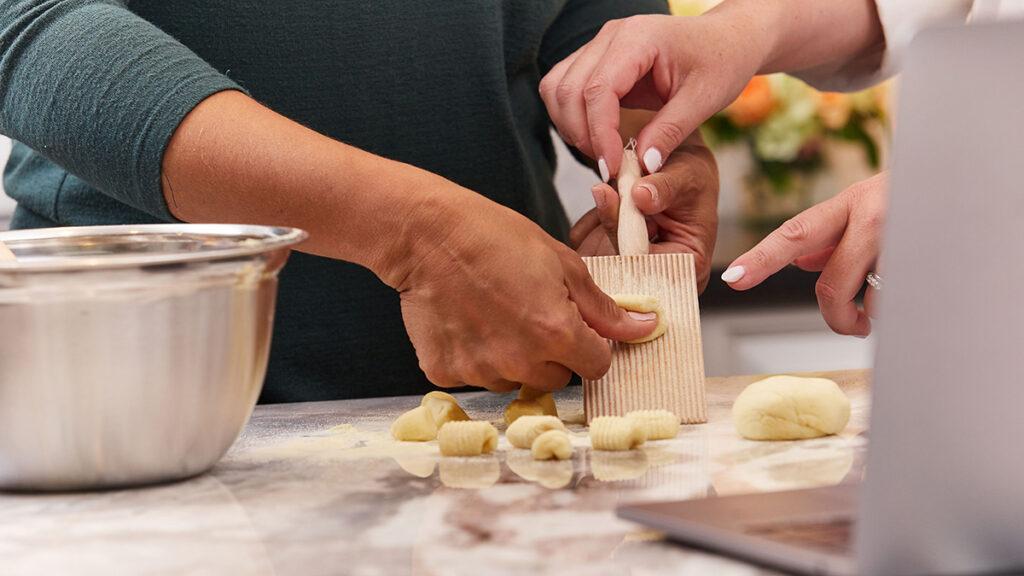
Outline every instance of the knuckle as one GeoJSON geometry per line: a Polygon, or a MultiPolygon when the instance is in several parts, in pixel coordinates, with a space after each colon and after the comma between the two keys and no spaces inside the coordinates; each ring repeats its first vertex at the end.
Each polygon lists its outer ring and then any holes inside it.
{"type": "Polygon", "coordinates": [[[464,383],[476,386],[483,386],[489,383],[490,379],[487,376],[483,364],[475,360],[469,359],[456,361],[454,368],[456,379],[464,383]]]}
{"type": "Polygon", "coordinates": [[[839,294],[838,290],[833,283],[827,280],[819,279],[815,286],[815,293],[820,307],[824,309],[833,308],[839,301],[839,294]]]}
{"type": "Polygon", "coordinates": [[[546,318],[538,321],[534,324],[537,335],[541,343],[541,348],[552,347],[559,349],[563,347],[565,343],[569,341],[571,336],[571,329],[569,323],[560,317],[558,318],[546,318]]]}
{"type": "Polygon", "coordinates": [[[811,235],[810,227],[806,220],[798,216],[788,219],[779,229],[779,233],[782,238],[793,243],[802,243],[809,239],[811,235]]]}
{"type": "Polygon", "coordinates": [[[663,141],[670,142],[677,144],[683,141],[686,135],[680,127],[675,124],[667,122],[661,122],[656,125],[655,130],[658,137],[663,141]]]}
{"type": "Polygon", "coordinates": [[[885,214],[883,210],[877,209],[869,209],[863,217],[862,222],[863,226],[873,233],[879,231],[884,227],[885,221],[885,214]]]}
{"type": "Polygon", "coordinates": [[[571,103],[578,98],[579,91],[576,85],[564,80],[556,86],[554,92],[555,100],[559,105],[564,106],[571,103]]]}
{"type": "Polygon", "coordinates": [[[772,254],[761,246],[752,250],[749,255],[755,265],[760,268],[768,268],[774,264],[774,258],[772,254]]]}
{"type": "Polygon", "coordinates": [[[609,86],[606,79],[603,76],[599,75],[591,79],[584,88],[583,93],[584,99],[588,104],[592,104],[600,100],[609,91],[609,86]]]}
{"type": "Polygon", "coordinates": [[[433,359],[419,360],[419,366],[429,381],[441,387],[449,388],[457,386],[457,381],[447,370],[442,361],[433,359]]]}
{"type": "Polygon", "coordinates": [[[611,32],[618,28],[623,21],[619,20],[609,20],[603,24],[598,34],[611,32]]]}
{"type": "Polygon", "coordinates": [[[548,74],[539,82],[539,91],[545,98],[551,95],[558,85],[560,81],[552,75],[548,74]]]}

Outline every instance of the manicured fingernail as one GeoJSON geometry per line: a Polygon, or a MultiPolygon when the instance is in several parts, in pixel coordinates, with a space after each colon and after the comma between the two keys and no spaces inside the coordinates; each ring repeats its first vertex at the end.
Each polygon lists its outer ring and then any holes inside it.
{"type": "Polygon", "coordinates": [[[644,164],[648,172],[652,174],[658,171],[662,165],[663,159],[662,155],[658,149],[651,147],[644,153],[643,158],[644,164]]]}
{"type": "Polygon", "coordinates": [[[628,315],[633,319],[639,321],[653,321],[657,319],[657,314],[653,312],[646,313],[642,313],[633,311],[627,311],[628,315]]]}
{"type": "Polygon", "coordinates": [[[657,206],[658,198],[658,193],[657,188],[647,183],[642,183],[637,186],[642,189],[647,191],[650,197],[653,206],[657,206]]]}
{"type": "Polygon", "coordinates": [[[745,267],[741,266],[734,266],[727,269],[721,276],[722,280],[727,283],[733,283],[743,278],[746,272],[745,267]]]}
{"type": "Polygon", "coordinates": [[[598,166],[601,178],[603,182],[608,183],[610,178],[610,174],[605,160],[602,156],[598,161],[598,166]]]}
{"type": "Polygon", "coordinates": [[[601,186],[596,186],[592,188],[592,195],[594,199],[596,206],[602,210],[605,206],[605,196],[604,191],[601,186]]]}

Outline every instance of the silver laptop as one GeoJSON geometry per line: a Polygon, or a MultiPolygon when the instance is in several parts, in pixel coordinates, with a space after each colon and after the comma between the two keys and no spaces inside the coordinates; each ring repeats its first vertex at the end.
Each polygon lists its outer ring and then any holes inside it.
{"type": "Polygon", "coordinates": [[[873,390],[870,439],[864,484],[778,493],[623,506],[618,515],[659,529],[675,540],[792,571],[817,574],[973,574],[1000,571],[1024,572],[1024,24],[996,24],[924,32],[911,48],[900,90],[890,208],[882,270],[885,278],[873,390]]]}

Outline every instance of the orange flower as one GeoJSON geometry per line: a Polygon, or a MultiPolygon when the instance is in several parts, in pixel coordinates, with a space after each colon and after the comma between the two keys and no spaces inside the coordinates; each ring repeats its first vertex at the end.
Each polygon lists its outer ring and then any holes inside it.
{"type": "Polygon", "coordinates": [[[747,85],[736,100],[724,110],[725,115],[737,126],[746,127],[758,124],[766,119],[776,107],[776,101],[769,80],[763,76],[756,76],[747,85]]]}
{"type": "Polygon", "coordinates": [[[850,118],[852,111],[851,103],[849,99],[845,94],[827,92],[819,94],[818,107],[818,115],[825,127],[832,130],[837,130],[846,125],[850,118]]]}

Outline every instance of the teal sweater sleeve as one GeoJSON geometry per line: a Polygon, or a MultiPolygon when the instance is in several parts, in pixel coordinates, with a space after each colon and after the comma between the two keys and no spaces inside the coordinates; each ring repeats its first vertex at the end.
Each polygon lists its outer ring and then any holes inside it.
{"type": "Polygon", "coordinates": [[[20,141],[113,198],[164,220],[172,220],[162,195],[160,175],[163,154],[171,135],[189,111],[207,96],[226,89],[238,89],[237,85],[167,34],[128,10],[123,3],[113,0],[0,0],[0,133],[20,141]]]}

